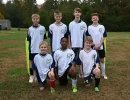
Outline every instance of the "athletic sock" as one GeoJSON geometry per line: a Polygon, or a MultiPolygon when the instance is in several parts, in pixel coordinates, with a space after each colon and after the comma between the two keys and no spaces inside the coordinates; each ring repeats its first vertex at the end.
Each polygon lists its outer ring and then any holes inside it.
{"type": "Polygon", "coordinates": [[[34,69],[30,68],[30,75],[33,75],[33,70],[34,69]]]}
{"type": "Polygon", "coordinates": [[[102,75],[105,75],[105,63],[102,63],[100,62],[101,69],[102,75]]]}
{"type": "Polygon", "coordinates": [[[100,78],[95,78],[95,87],[98,87],[100,82],[100,78]]]}

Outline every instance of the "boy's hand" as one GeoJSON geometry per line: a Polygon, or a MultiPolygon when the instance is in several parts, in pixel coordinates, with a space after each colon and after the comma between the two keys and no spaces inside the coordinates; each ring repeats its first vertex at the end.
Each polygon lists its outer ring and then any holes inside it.
{"type": "Polygon", "coordinates": [[[100,48],[100,46],[94,46],[94,47],[95,50],[99,50],[100,48]]]}

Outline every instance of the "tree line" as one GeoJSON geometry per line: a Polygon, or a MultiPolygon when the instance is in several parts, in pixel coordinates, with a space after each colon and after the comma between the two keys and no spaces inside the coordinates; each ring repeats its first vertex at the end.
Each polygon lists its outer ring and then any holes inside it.
{"type": "Polygon", "coordinates": [[[13,2],[9,1],[5,4],[0,3],[0,19],[8,19],[11,21],[12,27],[24,27],[28,28],[32,23],[31,19],[31,15],[34,13],[36,13],[40,14],[41,18],[40,19],[40,24],[44,25],[46,28],[47,29],[50,24],[54,22],[53,13],[56,9],[60,10],[63,14],[63,17],[62,22],[66,24],[67,26],[74,18],[73,13],[73,9],[77,7],[81,8],[82,10],[82,14],[81,19],[87,23],[87,25],[90,25],[92,23],[91,20],[91,14],[97,12],[99,15],[100,19],[100,23],[104,25],[105,26],[107,31],[130,31],[130,0],[45,0],[45,1],[42,5],[38,6],[36,0],[13,0],[13,2]]]}

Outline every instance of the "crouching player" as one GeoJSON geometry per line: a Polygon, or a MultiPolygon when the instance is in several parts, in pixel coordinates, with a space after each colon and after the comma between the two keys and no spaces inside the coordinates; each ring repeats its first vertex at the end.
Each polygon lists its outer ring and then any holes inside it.
{"type": "Polygon", "coordinates": [[[40,53],[35,56],[34,59],[33,64],[34,76],[34,80],[35,82],[38,81],[40,88],[41,91],[44,90],[45,86],[47,82],[47,78],[51,79],[50,80],[50,87],[51,93],[55,92],[54,87],[54,82],[55,84],[54,77],[55,77],[54,74],[54,68],[51,68],[52,62],[53,64],[53,59],[51,55],[47,53],[47,49],[48,45],[47,42],[43,41],[42,41],[39,46],[40,52],[40,53]]]}
{"type": "Polygon", "coordinates": [[[68,39],[66,37],[62,37],[60,42],[61,46],[61,48],[55,51],[54,55],[54,59],[56,68],[55,72],[56,70],[56,76],[59,81],[60,85],[62,86],[66,86],[68,82],[67,75],[69,75],[72,79],[72,90],[73,92],[77,92],[77,82],[76,75],[77,75],[75,71],[74,72],[74,67],[72,66],[75,55],[73,51],[71,49],[67,48],[68,43],[68,39]]]}
{"type": "Polygon", "coordinates": [[[91,48],[93,41],[91,37],[89,36],[87,36],[84,44],[84,49],[80,51],[79,57],[81,62],[80,68],[80,72],[83,79],[84,77],[84,82],[86,86],[90,86],[91,83],[94,76],[95,82],[95,91],[98,92],[99,92],[100,75],[99,62],[99,56],[98,58],[97,53],[96,51],[91,49],[91,48]]]}

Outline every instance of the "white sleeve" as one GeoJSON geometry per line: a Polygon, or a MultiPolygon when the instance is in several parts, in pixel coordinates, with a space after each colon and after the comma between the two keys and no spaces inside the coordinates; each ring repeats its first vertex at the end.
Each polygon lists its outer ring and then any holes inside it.
{"type": "Polygon", "coordinates": [[[79,54],[79,59],[80,59],[82,63],[83,60],[83,55],[81,50],[79,54]]]}
{"type": "Polygon", "coordinates": [[[87,27],[86,22],[84,28],[85,26],[85,34],[87,30],[87,27]]]}
{"type": "Polygon", "coordinates": [[[72,57],[71,55],[72,59],[71,57],[72,61],[73,61],[75,57],[75,54],[72,50],[72,57]]]}
{"type": "Polygon", "coordinates": [[[58,63],[58,58],[56,53],[58,52],[55,52],[53,58],[54,56],[55,65],[57,68],[58,64],[57,61],[58,63]]]}
{"type": "Polygon", "coordinates": [[[53,33],[53,29],[51,24],[49,27],[49,33],[53,34],[51,33],[53,33]]]}

